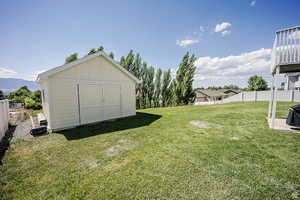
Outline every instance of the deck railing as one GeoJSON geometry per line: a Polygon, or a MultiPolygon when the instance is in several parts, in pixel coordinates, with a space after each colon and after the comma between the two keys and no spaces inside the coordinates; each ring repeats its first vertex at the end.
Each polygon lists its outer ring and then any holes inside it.
{"type": "Polygon", "coordinates": [[[273,46],[272,55],[272,72],[274,72],[275,67],[282,65],[300,64],[300,26],[296,27],[277,31],[276,34],[273,46]]]}

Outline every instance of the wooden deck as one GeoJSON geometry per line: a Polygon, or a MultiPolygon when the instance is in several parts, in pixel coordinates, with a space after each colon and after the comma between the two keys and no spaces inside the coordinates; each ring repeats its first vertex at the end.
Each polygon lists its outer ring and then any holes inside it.
{"type": "MultiPolygon", "coordinates": [[[[273,129],[277,130],[290,131],[298,133],[300,133],[300,128],[298,127],[288,126],[290,125],[286,124],[286,119],[275,119],[274,127],[273,129]]],[[[268,119],[268,123],[270,128],[271,128],[271,119],[268,119]]]]}
{"type": "Polygon", "coordinates": [[[280,73],[294,72],[299,72],[300,68],[300,26],[296,27],[295,27],[277,31],[276,34],[273,46],[272,55],[272,72],[275,73],[275,71],[276,67],[280,67],[279,68],[280,73]]]}

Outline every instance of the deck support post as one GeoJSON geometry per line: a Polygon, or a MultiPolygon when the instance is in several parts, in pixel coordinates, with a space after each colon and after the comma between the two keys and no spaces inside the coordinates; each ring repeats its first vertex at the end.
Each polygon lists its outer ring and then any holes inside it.
{"type": "Polygon", "coordinates": [[[276,74],[272,76],[274,77],[273,79],[274,83],[273,81],[274,88],[273,95],[272,100],[273,98],[272,109],[271,124],[271,128],[274,128],[276,115],[277,101],[277,90],[276,75],[280,74],[279,73],[279,68],[276,69],[276,74]]]}
{"type": "Polygon", "coordinates": [[[269,103],[268,114],[268,119],[272,118],[271,117],[272,111],[272,107],[274,95],[274,74],[272,74],[271,86],[269,103]]]}

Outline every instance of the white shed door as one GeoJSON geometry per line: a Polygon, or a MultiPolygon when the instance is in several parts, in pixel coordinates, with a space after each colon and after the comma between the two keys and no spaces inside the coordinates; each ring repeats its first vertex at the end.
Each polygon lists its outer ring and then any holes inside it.
{"type": "Polygon", "coordinates": [[[101,85],[97,84],[80,84],[79,89],[80,123],[83,124],[91,123],[119,117],[121,116],[121,108],[120,85],[110,84],[105,84],[101,85]]]}
{"type": "Polygon", "coordinates": [[[120,85],[114,84],[110,84],[108,85],[104,85],[103,90],[104,101],[103,102],[103,109],[105,120],[107,119],[111,119],[121,117],[121,96],[120,85]]]}

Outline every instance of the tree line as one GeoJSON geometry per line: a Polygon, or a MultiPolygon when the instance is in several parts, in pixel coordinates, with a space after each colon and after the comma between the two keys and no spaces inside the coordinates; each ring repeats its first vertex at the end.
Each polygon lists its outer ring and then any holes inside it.
{"type": "Polygon", "coordinates": [[[24,86],[20,88],[14,91],[13,91],[6,95],[0,90],[0,100],[3,99],[7,99],[11,100],[16,103],[20,103],[24,105],[25,108],[29,109],[33,109],[35,110],[40,109],[42,108],[41,95],[41,91],[39,90],[33,91],[29,90],[27,86],[24,86]]]}
{"type": "MultiPolygon", "coordinates": [[[[194,63],[196,59],[195,55],[189,55],[189,51],[184,55],[178,67],[176,72],[176,76],[172,78],[170,69],[166,70],[156,69],[152,66],[148,65],[147,61],[143,61],[139,53],[135,53],[131,49],[126,56],[122,56],[119,62],[121,66],[122,66],[140,80],[142,82],[136,85],[136,105],[137,109],[149,108],[154,107],[161,107],[182,105],[186,105],[194,102],[195,96],[192,85],[193,85],[193,79],[196,67],[195,67],[194,63]]],[[[73,61],[77,60],[77,52],[72,54],[66,58],[65,63],[69,63],[73,61]]],[[[100,46],[99,48],[93,48],[89,51],[87,55],[91,55],[100,51],[104,51],[104,47],[100,46]]],[[[114,60],[114,54],[110,51],[109,56],[114,60]]]]}

